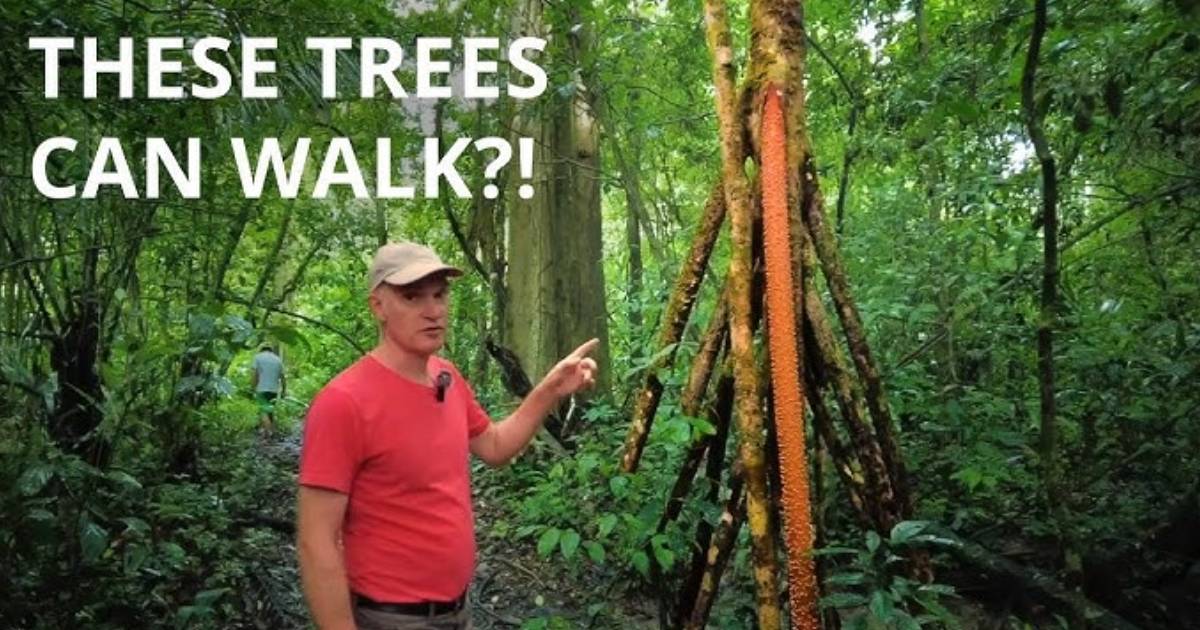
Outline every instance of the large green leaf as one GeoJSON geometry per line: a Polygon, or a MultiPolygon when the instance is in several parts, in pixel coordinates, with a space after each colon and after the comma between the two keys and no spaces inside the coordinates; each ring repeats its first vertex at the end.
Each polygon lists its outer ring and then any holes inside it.
{"type": "Polygon", "coordinates": [[[108,548],[109,536],[107,531],[90,519],[86,517],[80,521],[79,535],[82,557],[85,562],[93,562],[108,548]]]}
{"type": "Polygon", "coordinates": [[[33,496],[41,491],[55,474],[54,468],[47,464],[39,464],[26,469],[18,479],[16,485],[21,494],[25,496],[33,496]]]}
{"type": "Polygon", "coordinates": [[[572,559],[581,541],[580,535],[574,529],[568,529],[563,532],[559,540],[560,549],[563,557],[569,560],[572,559]]]}
{"type": "Polygon", "coordinates": [[[540,556],[547,558],[552,551],[559,542],[563,532],[557,528],[550,527],[546,529],[539,538],[537,545],[537,550],[540,556]]]}

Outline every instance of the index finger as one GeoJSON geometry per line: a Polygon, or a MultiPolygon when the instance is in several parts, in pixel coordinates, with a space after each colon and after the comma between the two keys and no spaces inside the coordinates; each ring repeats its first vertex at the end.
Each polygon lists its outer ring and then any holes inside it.
{"type": "Polygon", "coordinates": [[[586,356],[600,345],[600,341],[598,338],[594,338],[582,344],[568,355],[569,358],[576,358],[580,359],[586,356]]]}

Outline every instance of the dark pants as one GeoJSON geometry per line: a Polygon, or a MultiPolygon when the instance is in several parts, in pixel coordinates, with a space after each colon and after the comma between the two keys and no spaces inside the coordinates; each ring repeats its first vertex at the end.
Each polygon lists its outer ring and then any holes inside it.
{"type": "Polygon", "coordinates": [[[355,622],[359,630],[472,630],[469,603],[457,612],[433,616],[400,614],[371,609],[356,605],[354,611],[355,622]]]}

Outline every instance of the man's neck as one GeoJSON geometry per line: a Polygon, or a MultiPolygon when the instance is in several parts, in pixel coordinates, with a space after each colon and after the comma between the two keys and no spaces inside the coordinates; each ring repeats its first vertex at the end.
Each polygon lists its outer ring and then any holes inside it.
{"type": "Polygon", "coordinates": [[[385,339],[370,353],[383,364],[403,377],[418,383],[429,385],[433,383],[427,372],[427,367],[429,356],[413,353],[401,348],[385,339]]]}

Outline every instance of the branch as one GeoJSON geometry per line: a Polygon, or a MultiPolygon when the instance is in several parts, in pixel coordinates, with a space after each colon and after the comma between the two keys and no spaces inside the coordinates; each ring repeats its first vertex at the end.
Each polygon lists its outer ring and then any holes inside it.
{"type": "Polygon", "coordinates": [[[23,332],[4,330],[0,329],[0,335],[8,336],[20,339],[28,338],[41,340],[42,341],[52,341],[58,338],[57,336],[50,332],[42,331],[27,331],[23,332]]]}
{"type": "Polygon", "coordinates": [[[818,53],[821,58],[828,64],[854,103],[853,107],[858,107],[862,101],[861,96],[856,89],[849,82],[840,68],[816,41],[806,32],[805,34],[806,40],[818,53]]]}
{"type": "MultiPolygon", "coordinates": [[[[266,310],[303,321],[335,334],[339,336],[360,353],[364,354],[368,351],[357,343],[351,336],[337,328],[329,324],[302,314],[290,311],[274,306],[266,306],[266,310]]],[[[251,305],[250,301],[222,291],[221,299],[230,302],[247,306],[251,305]]]]}

